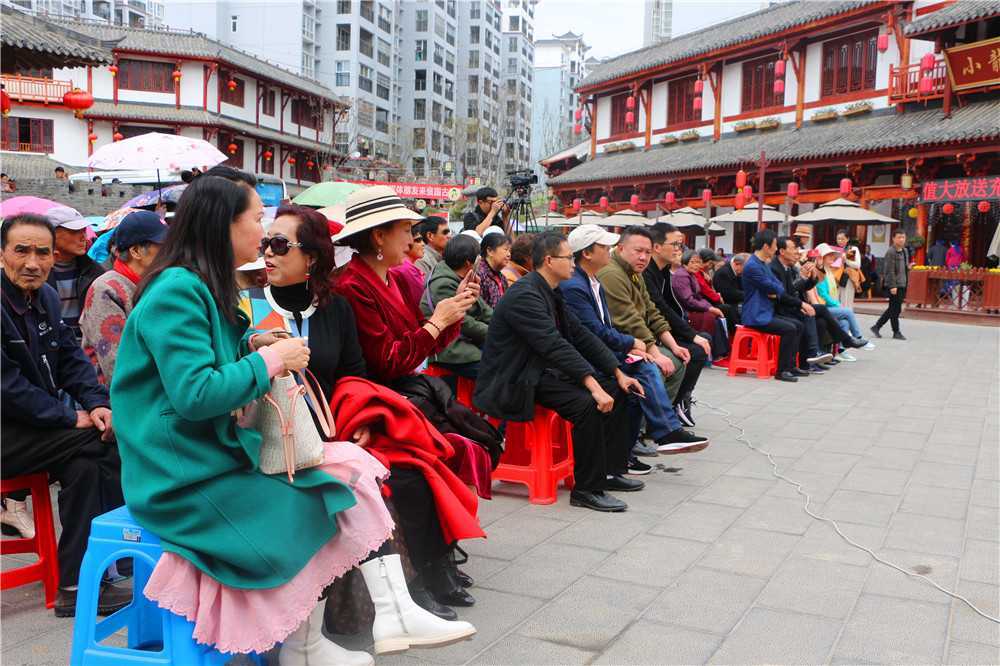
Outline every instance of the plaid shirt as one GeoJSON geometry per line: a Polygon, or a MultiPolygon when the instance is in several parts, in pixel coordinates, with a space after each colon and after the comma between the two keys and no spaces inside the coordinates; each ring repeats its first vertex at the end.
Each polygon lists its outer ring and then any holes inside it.
{"type": "Polygon", "coordinates": [[[489,263],[484,258],[479,264],[476,270],[481,284],[481,291],[480,296],[491,308],[495,308],[500,299],[508,288],[509,284],[507,279],[504,275],[490,267],[489,263]]]}

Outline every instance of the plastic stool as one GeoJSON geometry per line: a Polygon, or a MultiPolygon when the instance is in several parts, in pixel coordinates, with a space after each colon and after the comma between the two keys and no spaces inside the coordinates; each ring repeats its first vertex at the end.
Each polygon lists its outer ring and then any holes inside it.
{"type": "Polygon", "coordinates": [[[728,372],[729,376],[735,376],[742,372],[755,373],[759,379],[768,379],[774,376],[777,370],[779,345],[780,340],[779,336],[766,333],[741,325],[737,325],[731,348],[728,372]]]}
{"type": "MultiPolygon", "coordinates": [[[[465,377],[458,376],[457,381],[456,400],[471,409],[475,410],[472,400],[472,396],[475,386],[475,381],[465,377]]],[[[454,375],[453,372],[435,364],[429,364],[423,373],[429,376],[442,377],[449,377],[454,375]]]]}
{"type": "Polygon", "coordinates": [[[44,586],[46,608],[53,608],[59,584],[58,562],[48,477],[45,472],[0,480],[0,492],[7,493],[19,490],[30,489],[35,530],[35,537],[30,539],[22,538],[0,540],[0,554],[36,553],[38,557],[37,562],[0,573],[0,589],[5,590],[34,582],[42,582],[44,586]]]}
{"type": "MultiPolygon", "coordinates": [[[[134,522],[125,506],[93,519],[87,550],[81,566],[71,658],[72,666],[162,665],[221,666],[231,660],[234,655],[221,653],[207,646],[196,643],[193,637],[194,623],[159,607],[144,596],[143,591],[162,552],[159,538],[134,522]],[[129,605],[103,620],[96,621],[97,604],[102,576],[109,565],[120,558],[133,557],[133,600],[129,605]],[[127,648],[99,644],[121,628],[127,628],[127,648]]],[[[253,662],[261,666],[265,663],[259,655],[248,655],[253,662]]]]}
{"type": "Polygon", "coordinates": [[[534,418],[531,422],[508,422],[506,433],[506,447],[499,464],[491,476],[494,480],[522,483],[528,486],[529,500],[532,504],[551,504],[556,502],[557,485],[563,480],[566,487],[572,489],[574,481],[573,474],[574,460],[572,446],[571,425],[552,411],[536,406],[534,418]],[[557,451],[561,452],[558,461],[555,455],[557,451]]]}

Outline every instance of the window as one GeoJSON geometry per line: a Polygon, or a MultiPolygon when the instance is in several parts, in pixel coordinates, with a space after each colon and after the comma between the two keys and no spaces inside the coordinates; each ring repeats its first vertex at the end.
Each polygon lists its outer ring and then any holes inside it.
{"type": "Polygon", "coordinates": [[[508,59],[507,67],[509,71],[513,74],[517,72],[518,62],[517,57],[512,57],[508,59]]]}
{"type": "Polygon", "coordinates": [[[520,16],[509,16],[509,31],[513,31],[518,32],[520,31],[520,16]]]}
{"type": "Polygon", "coordinates": [[[360,5],[360,13],[361,17],[366,19],[370,22],[374,23],[375,20],[374,15],[374,4],[373,0],[361,0],[360,5]]]}
{"type": "Polygon", "coordinates": [[[821,96],[829,96],[853,91],[874,89],[877,60],[877,29],[823,43],[821,96]]]}
{"type": "Polygon", "coordinates": [[[427,32],[429,24],[428,10],[424,9],[416,10],[416,25],[415,30],[418,32],[427,32]]]}
{"type": "Polygon", "coordinates": [[[746,112],[782,105],[784,100],[783,94],[774,94],[774,65],[775,61],[772,57],[743,63],[742,70],[742,82],[741,111],[746,112]]]}
{"type": "Polygon", "coordinates": [[[359,87],[368,92],[373,92],[373,69],[369,66],[359,63],[359,87]]]}
{"type": "Polygon", "coordinates": [[[375,106],[370,102],[363,100],[358,100],[357,109],[358,107],[358,123],[363,127],[370,128],[374,127],[375,106]]]}
{"type": "Polygon", "coordinates": [[[449,80],[445,81],[444,95],[447,100],[453,101],[454,97],[454,86],[453,81],[449,80]]]}
{"type": "Polygon", "coordinates": [[[268,89],[263,92],[261,103],[261,112],[265,115],[273,117],[276,111],[276,91],[268,89]]]}
{"type": "Polygon", "coordinates": [[[389,125],[388,121],[389,113],[388,109],[376,108],[375,121],[375,127],[377,131],[384,133],[388,133],[389,129],[389,125]]]}
{"type": "Polygon", "coordinates": [[[311,105],[308,100],[300,99],[293,99],[291,103],[291,118],[292,122],[311,129],[323,130],[323,115],[321,107],[311,105]]]}
{"type": "Polygon", "coordinates": [[[479,77],[476,75],[471,75],[468,79],[468,92],[471,94],[478,94],[479,90],[479,77]]]}
{"type": "Polygon", "coordinates": [[[433,102],[432,107],[432,121],[438,123],[442,122],[443,116],[443,108],[441,104],[437,102],[433,102]]]}
{"type": "Polygon", "coordinates": [[[338,0],[337,5],[337,14],[352,14],[352,0],[338,0]]]}
{"type": "Polygon", "coordinates": [[[423,62],[427,60],[428,51],[427,44],[427,40],[416,40],[415,57],[416,62],[423,62]]]}
{"type": "Polygon", "coordinates": [[[153,92],[172,93],[175,89],[172,74],[174,67],[171,63],[134,60],[130,59],[123,59],[118,62],[119,69],[118,82],[120,89],[153,92]]]}
{"type": "Polygon", "coordinates": [[[453,53],[449,52],[446,52],[445,57],[445,68],[448,73],[454,74],[455,70],[455,59],[453,53]]]}
{"type": "Polygon", "coordinates": [[[424,149],[426,144],[426,128],[414,128],[412,146],[415,149],[424,149]]]}
{"type": "Polygon", "coordinates": [[[434,130],[431,135],[431,149],[436,152],[441,152],[441,132],[434,130]]]}
{"type": "Polygon", "coordinates": [[[391,67],[391,52],[392,48],[389,42],[380,38],[379,37],[378,42],[377,61],[382,65],[386,67],[391,67]]]}
{"type": "Polygon", "coordinates": [[[425,91],[427,87],[427,70],[422,69],[418,70],[415,70],[415,85],[414,87],[415,91],[425,91]]]}
{"type": "Polygon", "coordinates": [[[351,24],[338,24],[337,27],[336,47],[338,51],[347,51],[351,50],[351,24]]]}
{"type": "Polygon", "coordinates": [[[378,25],[381,30],[388,33],[392,34],[392,11],[387,7],[380,4],[379,6],[378,25]]]}
{"type": "Polygon", "coordinates": [[[512,94],[517,94],[517,81],[513,79],[508,79],[506,82],[507,93],[512,94]]]}
{"type": "Polygon", "coordinates": [[[444,51],[443,47],[439,44],[434,44],[434,54],[433,59],[435,63],[440,66],[443,66],[444,62],[444,51]]]}
{"type": "Polygon", "coordinates": [[[456,42],[456,32],[454,26],[448,23],[447,28],[446,40],[449,45],[455,46],[456,42]]]}
{"type": "Polygon", "coordinates": [[[475,1],[470,4],[470,19],[479,19],[481,16],[481,4],[479,1],[475,1]]]}
{"type": "Polygon", "coordinates": [[[2,136],[0,136],[0,148],[7,151],[18,152],[54,153],[53,132],[53,120],[47,120],[9,116],[1,120],[2,136]]]}
{"type": "Polygon", "coordinates": [[[389,77],[381,73],[377,73],[377,78],[376,95],[385,100],[389,100],[390,90],[390,81],[389,77]]]}
{"type": "Polygon", "coordinates": [[[434,16],[434,30],[436,35],[444,40],[446,33],[446,22],[444,18],[438,15],[434,16]]]}
{"type": "Polygon", "coordinates": [[[236,15],[231,15],[231,32],[235,33],[236,31],[237,33],[238,21],[238,16],[236,15]]]}
{"type": "Polygon", "coordinates": [[[623,93],[612,97],[611,110],[611,135],[621,134],[626,132],[626,125],[625,118],[627,111],[626,107],[627,103],[628,93],[623,93]]]}
{"type": "Polygon", "coordinates": [[[335,85],[347,87],[351,85],[351,65],[350,61],[338,60],[336,63],[336,72],[335,85]]]}
{"type": "Polygon", "coordinates": [[[698,120],[700,116],[693,110],[694,88],[696,77],[692,76],[673,80],[668,83],[667,116],[667,126],[698,120]]]}
{"type": "Polygon", "coordinates": [[[419,176],[423,176],[425,173],[425,157],[413,157],[412,160],[412,169],[415,175],[419,176]]]}
{"type": "Polygon", "coordinates": [[[335,152],[336,152],[342,155],[346,155],[349,148],[349,136],[347,132],[335,132],[335,152]]]}
{"type": "Polygon", "coordinates": [[[433,91],[438,94],[443,94],[443,76],[437,73],[433,73],[433,91]]]}
{"type": "Polygon", "coordinates": [[[418,98],[414,100],[414,105],[413,114],[414,120],[425,120],[426,116],[426,100],[418,98]]]}
{"type": "Polygon", "coordinates": [[[359,51],[363,54],[371,58],[374,57],[373,34],[370,32],[362,28],[359,32],[359,51]]]}
{"type": "Polygon", "coordinates": [[[486,47],[489,48],[492,46],[492,33],[486,30],[485,35],[485,42],[484,42],[486,47]]]}
{"type": "Polygon", "coordinates": [[[241,79],[228,75],[223,76],[219,76],[219,82],[221,101],[225,103],[240,107],[244,107],[245,89],[245,82],[241,79]],[[230,80],[237,84],[231,89],[229,84],[230,80]]]}
{"type": "Polygon", "coordinates": [[[478,102],[474,101],[469,101],[467,109],[467,118],[472,119],[478,118],[479,109],[478,106],[478,102]]]}
{"type": "Polygon", "coordinates": [[[311,41],[315,38],[315,29],[316,23],[314,17],[304,14],[302,16],[302,26],[303,36],[307,39],[311,41]]]}
{"type": "Polygon", "coordinates": [[[479,67],[480,60],[479,55],[480,55],[478,50],[473,50],[469,52],[468,68],[474,69],[479,67]]]}
{"type": "Polygon", "coordinates": [[[456,16],[456,9],[457,9],[455,0],[447,0],[447,13],[450,17],[455,18],[456,16]]]}
{"type": "Polygon", "coordinates": [[[517,39],[516,37],[510,37],[508,40],[508,51],[515,54],[518,50],[517,39]]]}

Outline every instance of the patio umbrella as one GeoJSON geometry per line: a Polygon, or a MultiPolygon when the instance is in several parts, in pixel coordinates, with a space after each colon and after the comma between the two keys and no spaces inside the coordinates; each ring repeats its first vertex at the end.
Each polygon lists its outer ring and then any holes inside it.
{"type": "Polygon", "coordinates": [[[588,210],[585,210],[580,212],[577,216],[570,218],[565,222],[565,226],[578,226],[584,224],[596,224],[600,225],[605,216],[596,212],[588,210]]]}
{"type": "Polygon", "coordinates": [[[706,220],[702,212],[690,207],[683,207],[655,218],[654,223],[667,223],[679,228],[684,227],[691,227],[698,226],[703,228],[706,224],[706,220]]]}
{"type": "Polygon", "coordinates": [[[572,226],[567,218],[560,213],[553,211],[548,211],[543,215],[536,218],[536,224],[543,226],[544,228],[553,227],[563,227],[572,226]]]}
{"type": "Polygon", "coordinates": [[[63,205],[50,200],[32,196],[18,196],[4,200],[0,205],[0,217],[5,218],[24,213],[30,213],[44,215],[47,211],[56,206],[63,205]]]}
{"type": "MultiPolygon", "coordinates": [[[[729,212],[710,218],[711,222],[716,223],[724,222],[733,223],[749,223],[756,224],[758,221],[758,202],[747,203],[742,209],[729,212]]],[[[762,218],[764,223],[782,223],[786,221],[786,215],[772,206],[765,204],[763,208],[763,214],[762,218]]]]}
{"type": "Polygon", "coordinates": [[[644,214],[628,209],[614,213],[600,221],[598,224],[605,227],[625,227],[634,225],[645,226],[649,226],[650,220],[644,214]]]}
{"type": "Polygon", "coordinates": [[[104,219],[103,223],[98,230],[100,232],[106,232],[117,227],[124,217],[130,213],[139,209],[128,207],[123,207],[107,215],[104,219]]]}
{"type": "Polygon", "coordinates": [[[899,223],[896,219],[861,207],[858,203],[840,198],[821,205],[811,211],[796,216],[792,221],[799,223],[835,222],[850,224],[888,224],[899,223]]]}
{"type": "Polygon", "coordinates": [[[206,140],[156,132],[151,132],[104,145],[97,149],[88,160],[88,167],[93,169],[116,170],[129,169],[133,170],[150,169],[169,171],[178,171],[185,168],[198,167],[204,170],[228,160],[227,156],[206,140]]]}
{"type": "Polygon", "coordinates": [[[160,203],[177,203],[188,184],[175,184],[169,186],[143,193],[126,202],[125,207],[142,208],[158,205],[160,203]]]}
{"type": "Polygon", "coordinates": [[[343,203],[351,193],[364,187],[353,183],[339,181],[329,181],[312,185],[291,200],[295,204],[320,208],[328,207],[343,203]]]}

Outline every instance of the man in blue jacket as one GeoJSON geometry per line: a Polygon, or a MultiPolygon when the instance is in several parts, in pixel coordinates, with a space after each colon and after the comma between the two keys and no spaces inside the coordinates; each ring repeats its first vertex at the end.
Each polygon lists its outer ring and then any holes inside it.
{"type": "MultiPolygon", "coordinates": [[[[0,230],[3,265],[2,272],[2,469],[4,478],[47,472],[51,481],[60,483],[58,505],[63,529],[58,546],[60,586],[55,605],[55,616],[67,617],[75,615],[77,581],[93,518],[124,504],[120,483],[120,461],[112,436],[109,396],[79,345],[73,331],[61,319],[59,294],[46,282],[54,262],[55,232],[46,219],[35,215],[19,215],[5,220],[0,230]],[[62,390],[84,408],[75,411],[60,397],[62,390]]],[[[108,584],[102,587],[98,605],[99,614],[109,614],[131,602],[132,592],[108,584]]]]}
{"type": "MultiPolygon", "coordinates": [[[[576,265],[573,276],[559,285],[568,309],[615,354],[624,373],[639,380],[645,392],[645,398],[632,397],[630,413],[630,442],[636,442],[642,415],[646,417],[648,433],[655,442],[658,452],[668,454],[688,453],[701,450],[708,446],[709,439],[684,431],[673,407],[659,369],[649,358],[644,341],[624,333],[614,328],[603,287],[596,277],[598,272],[611,262],[611,248],[619,242],[620,236],[595,225],[589,224],[575,228],[569,235],[568,240],[576,265]]],[[[629,463],[629,472],[633,474],[646,474],[652,469],[633,455],[629,463]]]]}

